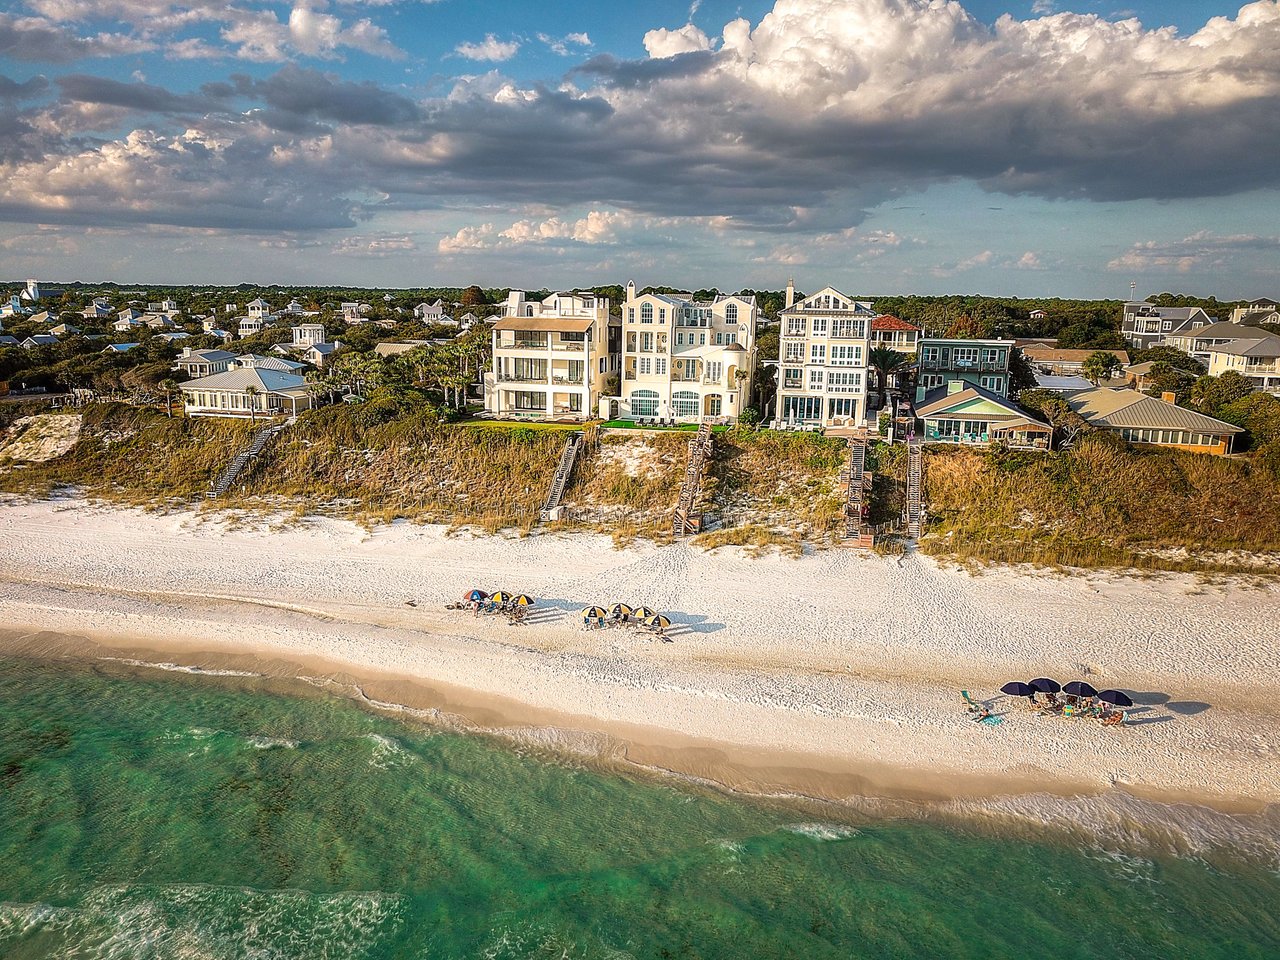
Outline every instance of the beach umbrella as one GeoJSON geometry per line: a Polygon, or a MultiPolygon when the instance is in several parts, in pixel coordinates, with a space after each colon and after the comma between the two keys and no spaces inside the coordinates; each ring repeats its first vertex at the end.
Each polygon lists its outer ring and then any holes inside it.
{"type": "Polygon", "coordinates": [[[1000,688],[1002,693],[1013,696],[1024,697],[1029,697],[1034,695],[1036,691],[1032,685],[1019,681],[1011,681],[1000,688]]]}
{"type": "Polygon", "coordinates": [[[489,599],[496,604],[504,604],[509,602],[513,599],[513,595],[508,592],[502,591],[500,590],[492,594],[489,599]]]}
{"type": "Polygon", "coordinates": [[[604,608],[597,606],[592,606],[583,609],[582,614],[584,620],[597,619],[603,619],[608,615],[604,608]]]}
{"type": "Polygon", "coordinates": [[[657,615],[657,611],[642,605],[637,607],[632,610],[632,614],[637,620],[646,621],[657,615]]]}
{"type": "Polygon", "coordinates": [[[517,606],[531,606],[535,605],[535,599],[523,594],[522,594],[515,597],[514,601],[517,606]]]}
{"type": "Polygon", "coordinates": [[[1038,678],[1030,681],[1030,686],[1040,693],[1051,693],[1055,694],[1061,692],[1061,685],[1054,680],[1047,678],[1038,678]]]}
{"type": "Polygon", "coordinates": [[[489,595],[485,591],[477,589],[473,589],[464,595],[464,601],[469,602],[482,602],[487,599],[489,595]]]}
{"type": "Polygon", "coordinates": [[[1062,691],[1067,695],[1086,698],[1097,696],[1097,690],[1087,682],[1081,681],[1071,681],[1063,686],[1062,691]]]}
{"type": "Polygon", "coordinates": [[[664,630],[670,626],[671,622],[669,618],[661,614],[656,614],[645,621],[646,625],[650,627],[664,630]]]}
{"type": "Polygon", "coordinates": [[[610,612],[613,617],[629,617],[633,615],[633,611],[631,607],[622,603],[614,604],[610,612]]]}
{"type": "Polygon", "coordinates": [[[1124,708],[1132,707],[1134,704],[1131,698],[1123,692],[1116,690],[1103,690],[1097,694],[1098,699],[1107,703],[1124,708]]]}

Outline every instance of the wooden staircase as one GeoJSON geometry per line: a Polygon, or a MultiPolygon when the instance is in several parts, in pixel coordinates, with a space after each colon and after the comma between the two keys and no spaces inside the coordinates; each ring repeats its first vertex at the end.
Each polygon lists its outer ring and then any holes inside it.
{"type": "Polygon", "coordinates": [[[920,537],[923,510],[922,493],[923,458],[921,441],[913,433],[908,436],[908,450],[906,500],[903,518],[908,537],[914,540],[920,537]]]}
{"type": "Polygon", "coordinates": [[[207,494],[207,499],[217,499],[228,491],[274,438],[296,422],[296,418],[291,417],[281,423],[269,424],[258,431],[249,445],[243,449],[224,467],[207,494]]]}
{"type": "Polygon", "coordinates": [[[573,431],[567,440],[543,506],[540,512],[540,522],[548,522],[560,519],[563,511],[561,504],[562,497],[569,481],[579,452],[584,440],[584,434],[580,431],[573,431]]]}
{"type": "Polygon", "coordinates": [[[846,484],[846,499],[844,507],[845,525],[844,545],[865,548],[874,547],[875,533],[865,520],[873,481],[873,473],[865,468],[868,449],[866,430],[859,430],[848,439],[849,457],[847,466],[841,475],[841,481],[846,484]]]}
{"type": "Polygon", "coordinates": [[[690,442],[686,469],[673,519],[673,533],[676,538],[697,534],[701,529],[703,518],[696,510],[702,476],[711,453],[713,440],[710,423],[705,421],[700,424],[697,434],[690,442]]]}

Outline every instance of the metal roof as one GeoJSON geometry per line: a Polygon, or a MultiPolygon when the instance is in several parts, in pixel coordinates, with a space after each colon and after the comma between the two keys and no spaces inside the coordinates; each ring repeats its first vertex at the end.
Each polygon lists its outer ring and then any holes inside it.
{"type": "Polygon", "coordinates": [[[499,319],[493,326],[494,330],[503,330],[533,332],[575,332],[584,333],[590,329],[595,320],[591,319],[571,318],[551,316],[537,316],[533,317],[515,317],[499,319]]]}
{"type": "Polygon", "coordinates": [[[305,388],[305,381],[303,377],[282,371],[252,367],[244,367],[185,382],[180,385],[183,391],[212,390],[242,391],[251,385],[261,391],[276,393],[295,393],[305,388]]]}
{"type": "Polygon", "coordinates": [[[1178,430],[1210,434],[1241,433],[1241,428],[1163,400],[1128,389],[1114,390],[1104,387],[1066,395],[1065,400],[1075,411],[1092,424],[1115,429],[1126,428],[1178,430]]]}

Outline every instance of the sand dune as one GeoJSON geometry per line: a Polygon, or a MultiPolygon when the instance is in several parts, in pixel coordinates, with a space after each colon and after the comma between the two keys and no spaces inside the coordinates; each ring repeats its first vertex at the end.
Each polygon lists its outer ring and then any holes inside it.
{"type": "Polygon", "coordinates": [[[633,762],[724,780],[759,790],[792,790],[837,798],[862,792],[939,796],[1030,790],[1094,790],[1116,785],[1162,797],[1195,797],[1222,804],[1280,801],[1280,707],[1272,686],[1280,674],[1280,588],[1206,584],[1192,577],[1128,578],[1110,574],[1066,577],[1007,569],[975,576],[917,557],[887,559],[846,551],[752,560],[733,548],[709,553],[684,545],[614,549],[607,537],[482,537],[402,524],[370,530],[322,518],[272,526],[186,512],[161,516],[68,500],[0,505],[0,625],[80,634],[182,663],[262,664],[274,659],[314,674],[342,671],[381,698],[436,706],[527,737],[602,739],[633,762]],[[1009,712],[999,727],[978,727],[959,709],[959,688],[990,698],[1003,681],[1041,675],[1085,679],[1139,693],[1135,725],[1118,731],[1026,713],[1004,699],[993,705],[1009,712]],[[583,631],[576,612],[585,604],[646,603],[672,616],[674,643],[664,644],[632,630],[583,631]],[[521,626],[443,609],[470,586],[526,591],[541,599],[531,623],[521,626]]]}

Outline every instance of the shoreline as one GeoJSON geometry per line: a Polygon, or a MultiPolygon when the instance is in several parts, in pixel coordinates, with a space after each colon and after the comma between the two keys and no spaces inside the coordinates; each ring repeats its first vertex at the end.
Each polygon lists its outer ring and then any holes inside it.
{"type": "Polygon", "coordinates": [[[314,519],[280,530],[234,526],[188,513],[161,516],[60,500],[0,507],[0,623],[23,632],[83,636],[131,657],[358,684],[368,699],[463,717],[471,728],[562,753],[590,754],[755,795],[790,794],[841,804],[873,798],[931,805],[1046,794],[1090,799],[1117,792],[1158,803],[1192,803],[1233,814],[1256,813],[1280,801],[1280,711],[1264,679],[1280,675],[1277,647],[1264,641],[1280,589],[1212,586],[1178,575],[1153,580],[1095,576],[1074,581],[1007,570],[972,577],[917,557],[904,562],[843,554],[749,560],[740,551],[641,546],[618,552],[602,537],[475,538],[400,524],[368,532],[344,522],[314,519]],[[1021,673],[1072,679],[1086,665],[1094,683],[1142,691],[1140,723],[1118,730],[1013,711],[994,729],[973,724],[958,701],[961,687],[984,697],[1021,673]],[[621,582],[629,599],[673,612],[673,644],[659,644],[631,631],[582,631],[575,611],[621,582]],[[541,599],[526,627],[442,609],[471,585],[524,589],[541,599]]]}

